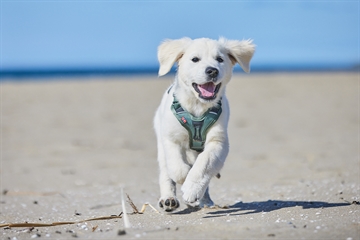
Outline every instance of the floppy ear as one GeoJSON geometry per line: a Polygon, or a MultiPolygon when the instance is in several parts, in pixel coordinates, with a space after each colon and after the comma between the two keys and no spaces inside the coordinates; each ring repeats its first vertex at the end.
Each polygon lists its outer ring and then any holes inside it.
{"type": "Polygon", "coordinates": [[[189,38],[180,38],[182,39],[175,40],[171,40],[169,39],[162,42],[158,48],[158,58],[160,65],[158,76],[162,76],[168,73],[175,62],[177,62],[182,56],[186,48],[191,41],[191,39],[189,38]]]}
{"type": "Polygon", "coordinates": [[[237,40],[228,40],[224,38],[220,38],[219,41],[224,44],[225,48],[229,51],[229,56],[233,64],[234,64],[238,63],[246,73],[250,73],[250,68],[249,64],[252,57],[255,51],[255,45],[253,44],[251,39],[239,41],[237,40]]]}

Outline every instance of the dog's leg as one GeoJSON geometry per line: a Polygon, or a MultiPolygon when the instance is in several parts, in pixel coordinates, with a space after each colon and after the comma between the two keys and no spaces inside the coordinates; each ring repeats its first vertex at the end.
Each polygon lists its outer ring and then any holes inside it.
{"type": "Polygon", "coordinates": [[[183,162],[181,153],[180,149],[177,145],[169,143],[164,147],[160,141],[158,144],[158,158],[160,170],[160,176],[159,180],[161,197],[159,201],[159,206],[165,210],[165,211],[170,212],[174,210],[180,206],[178,199],[176,197],[176,183],[183,183],[190,168],[191,167],[183,162]]]}
{"type": "Polygon", "coordinates": [[[210,207],[214,206],[214,203],[210,197],[209,191],[209,187],[208,186],[204,194],[204,196],[200,199],[200,203],[199,205],[201,208],[206,207],[210,207]]]}
{"type": "Polygon", "coordinates": [[[210,181],[212,177],[219,173],[223,165],[225,160],[228,153],[228,146],[227,142],[220,142],[214,141],[208,143],[204,150],[198,157],[192,168],[191,168],[181,189],[183,193],[183,198],[186,203],[192,205],[200,205],[200,200],[205,196],[204,201],[209,200],[212,202],[208,194],[205,195],[210,181]]]}
{"type": "Polygon", "coordinates": [[[159,200],[159,206],[165,210],[166,212],[170,212],[179,207],[180,205],[178,200],[175,195],[176,191],[176,183],[168,177],[167,173],[162,171],[160,174],[159,182],[160,184],[160,190],[161,196],[159,200]]]}
{"type": "Polygon", "coordinates": [[[164,150],[167,169],[168,174],[171,179],[178,184],[183,184],[191,167],[187,160],[186,159],[186,154],[182,151],[182,147],[179,144],[168,141],[164,144],[164,150]]]}

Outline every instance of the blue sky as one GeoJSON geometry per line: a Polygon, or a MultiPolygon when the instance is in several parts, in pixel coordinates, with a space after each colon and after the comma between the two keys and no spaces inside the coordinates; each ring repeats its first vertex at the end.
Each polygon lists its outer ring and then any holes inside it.
{"type": "Polygon", "coordinates": [[[193,38],[205,37],[217,39],[220,35],[230,39],[243,39],[252,38],[257,47],[253,60],[253,66],[268,65],[311,65],[350,65],[359,64],[359,1],[225,1],[95,1],[31,0],[27,1],[1,0],[1,12],[0,32],[1,30],[0,66],[2,70],[14,69],[117,67],[157,66],[157,47],[162,40],[168,38],[178,38],[186,36],[193,38]]]}

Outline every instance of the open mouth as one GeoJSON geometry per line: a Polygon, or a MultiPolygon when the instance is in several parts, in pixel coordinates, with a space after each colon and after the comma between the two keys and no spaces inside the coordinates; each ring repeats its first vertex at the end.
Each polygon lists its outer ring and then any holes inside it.
{"type": "Polygon", "coordinates": [[[206,100],[211,100],[215,99],[218,92],[220,88],[221,84],[216,85],[212,82],[210,82],[203,84],[199,84],[193,83],[192,85],[197,93],[199,93],[199,97],[206,100]]]}

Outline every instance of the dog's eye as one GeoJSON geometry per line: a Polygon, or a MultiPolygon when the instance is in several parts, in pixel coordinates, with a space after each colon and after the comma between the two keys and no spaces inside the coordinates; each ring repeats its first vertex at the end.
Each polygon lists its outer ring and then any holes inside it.
{"type": "Polygon", "coordinates": [[[193,57],[195,58],[192,58],[192,61],[195,63],[201,60],[197,57],[193,57]]]}
{"type": "Polygon", "coordinates": [[[222,62],[224,61],[222,57],[218,56],[216,59],[217,61],[221,63],[222,62]]]}

